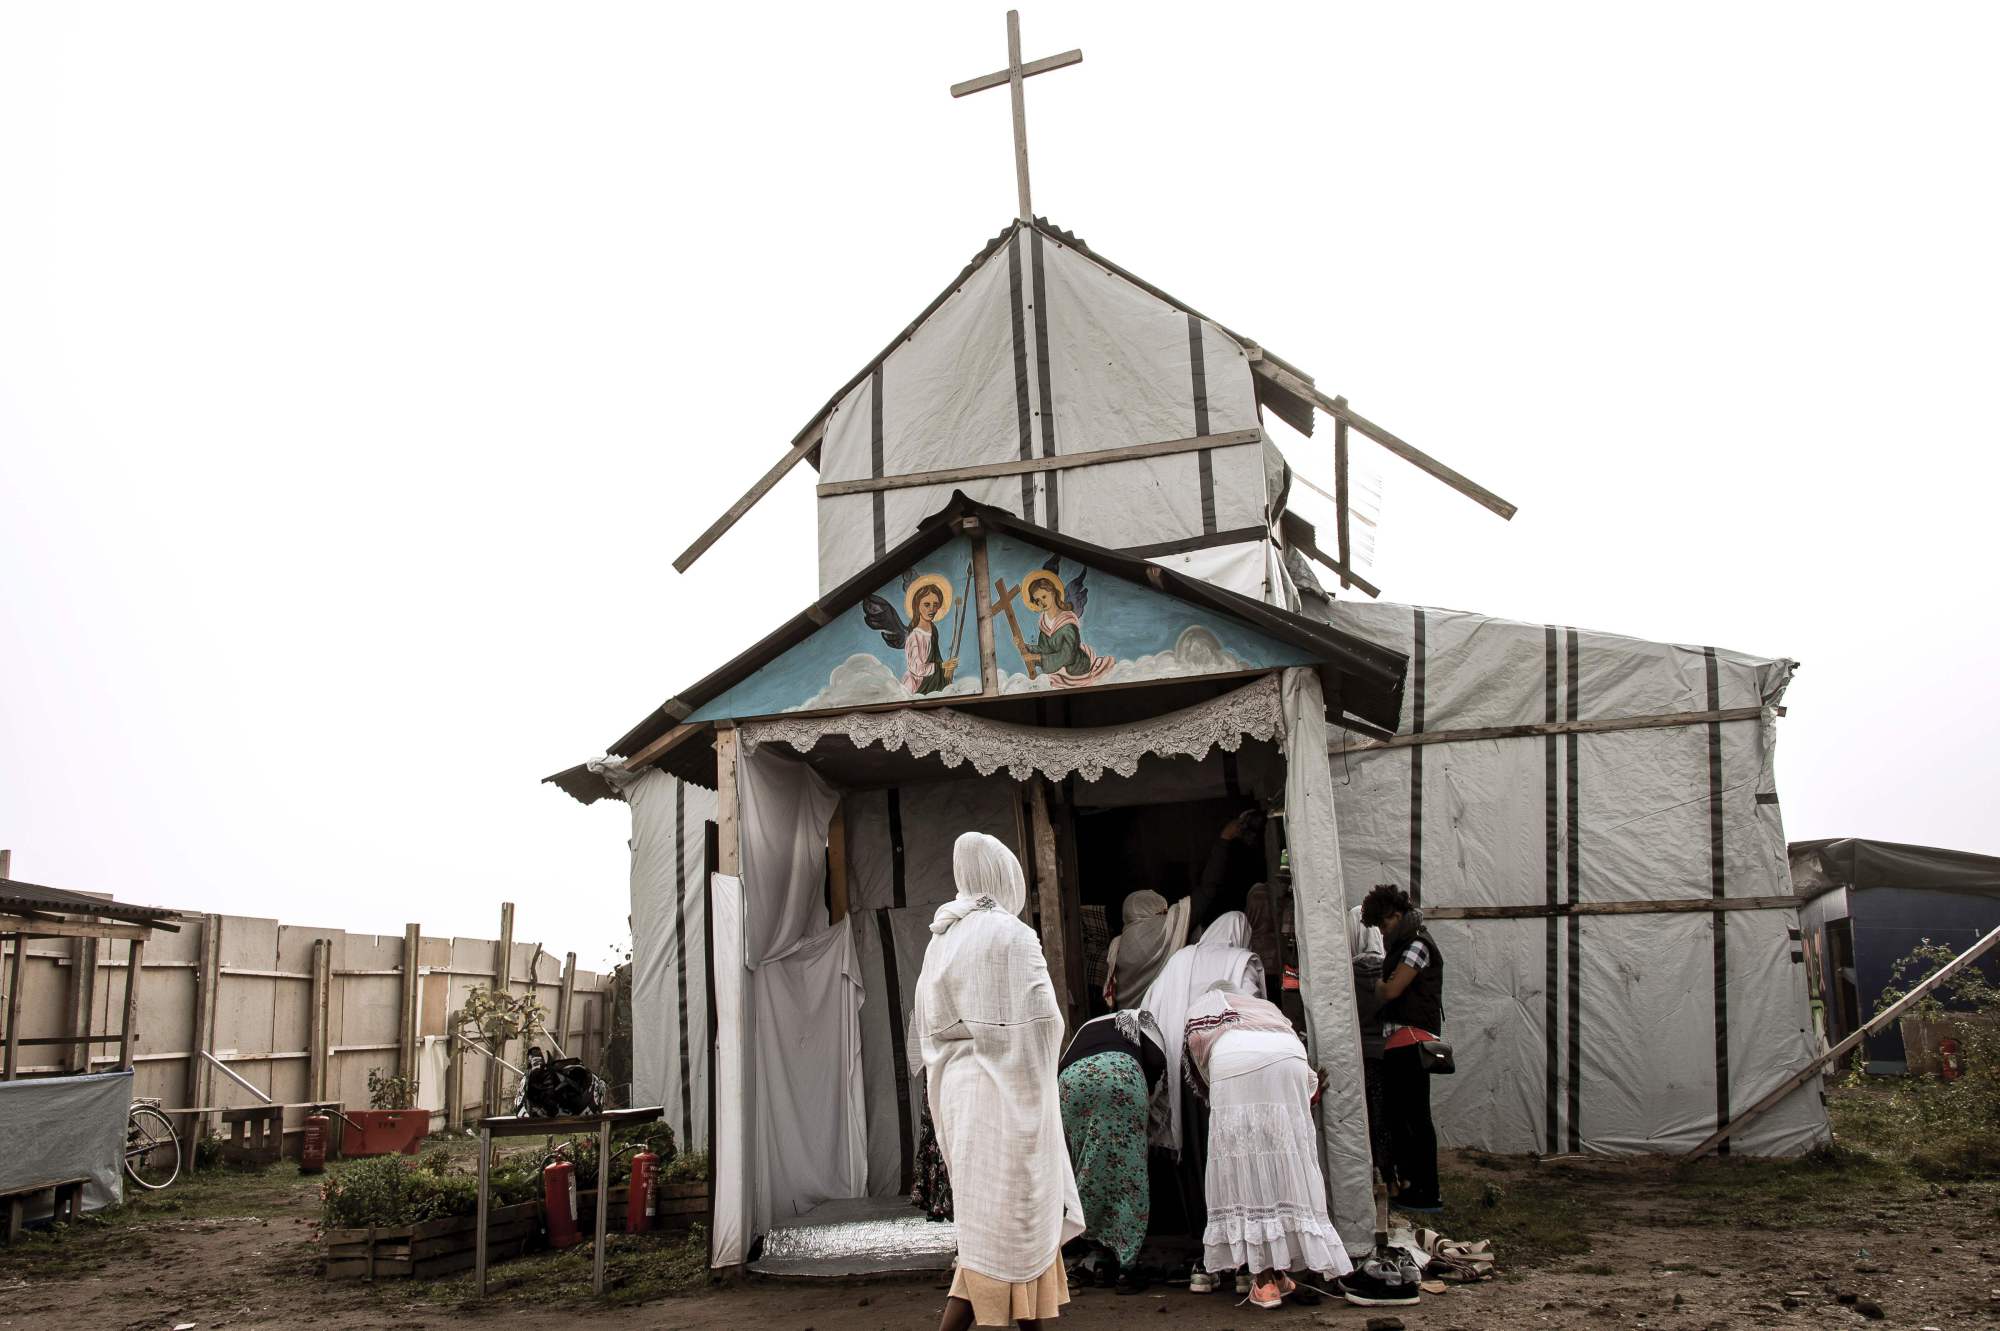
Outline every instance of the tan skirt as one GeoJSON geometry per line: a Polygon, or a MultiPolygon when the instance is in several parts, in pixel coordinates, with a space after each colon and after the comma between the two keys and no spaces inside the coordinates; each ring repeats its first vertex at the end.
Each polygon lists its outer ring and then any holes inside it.
{"type": "Polygon", "coordinates": [[[991,1327],[1009,1327],[1020,1321],[1058,1318],[1060,1307],[1070,1301],[1066,1273],[1059,1250],[1050,1266],[1036,1280],[1020,1283],[1004,1282],[957,1266],[948,1296],[968,1301],[972,1306],[976,1325],[991,1327]]]}

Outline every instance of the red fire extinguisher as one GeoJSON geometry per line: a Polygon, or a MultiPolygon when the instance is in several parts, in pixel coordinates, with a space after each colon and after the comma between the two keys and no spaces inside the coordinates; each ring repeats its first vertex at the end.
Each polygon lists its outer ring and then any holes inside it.
{"type": "Polygon", "coordinates": [[[626,1231],[629,1235],[648,1232],[652,1229],[656,1208],[654,1183],[659,1159],[648,1143],[632,1156],[629,1180],[626,1231]]]}
{"type": "Polygon", "coordinates": [[[321,1107],[315,1106],[303,1121],[303,1129],[300,1158],[300,1173],[305,1174],[316,1174],[324,1171],[330,1126],[330,1119],[321,1107]]]}
{"type": "Polygon", "coordinates": [[[1940,1041],[1939,1047],[1941,1064],[1940,1068],[1941,1076],[1947,1080],[1956,1080],[1963,1072],[1960,1041],[1952,1037],[1946,1037],[1940,1041]]]}
{"type": "Polygon", "coordinates": [[[552,1156],[544,1165],[542,1172],[547,1229],[550,1245],[557,1249],[566,1249],[579,1243],[582,1238],[577,1221],[577,1202],[576,1167],[572,1161],[552,1156]]]}

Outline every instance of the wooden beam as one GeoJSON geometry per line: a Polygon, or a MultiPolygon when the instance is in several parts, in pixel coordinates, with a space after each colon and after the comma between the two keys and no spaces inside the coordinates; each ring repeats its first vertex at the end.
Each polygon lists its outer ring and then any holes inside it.
{"type": "Polygon", "coordinates": [[[400,1005],[398,1035],[399,1075],[407,1079],[414,1094],[419,1074],[421,1041],[419,1028],[421,1005],[422,968],[420,963],[421,949],[421,924],[406,923],[400,977],[400,1005]]]}
{"type": "Polygon", "coordinates": [[[741,870],[737,776],[738,736],[734,726],[718,727],[714,742],[717,756],[718,836],[717,872],[733,877],[740,876],[741,870]]]}
{"type": "Polygon", "coordinates": [[[2000,928],[1996,928],[1847,1037],[1787,1077],[1753,1104],[1690,1151],[1684,1159],[1691,1161],[1702,1157],[1782,1101],[1827,1066],[1835,1063],[1867,1039],[1887,1026],[1934,989],[2000,944],[2000,928]]]}
{"type": "Polygon", "coordinates": [[[130,952],[124,990],[124,1009],[121,1031],[119,1065],[122,1070],[129,1071],[133,1069],[140,985],[143,969],[144,939],[135,939],[130,944],[130,952]]]}
{"type": "Polygon", "coordinates": [[[1248,429],[1216,434],[1117,447],[1085,453],[1019,459],[883,477],[821,483],[816,492],[821,497],[859,494],[1063,470],[1158,457],[1209,449],[1251,445],[1261,441],[1261,431],[1248,429]]]}
{"type": "MultiPolygon", "coordinates": [[[[73,1035],[88,1035],[94,1027],[98,940],[74,937],[70,942],[72,950],[72,971],[67,999],[69,1010],[69,1029],[73,1035]]],[[[70,1072],[80,1074],[89,1072],[89,1053],[87,1048],[78,1048],[72,1052],[70,1072]]]]}
{"type": "Polygon", "coordinates": [[[818,447],[824,434],[825,420],[823,416],[812,424],[786,455],[777,462],[734,504],[673,562],[673,568],[682,574],[788,473],[800,461],[818,447]]]}
{"type": "Polygon", "coordinates": [[[314,941],[311,958],[311,982],[308,1019],[308,1095],[317,1102],[326,1099],[331,1040],[329,1026],[331,971],[331,940],[322,938],[314,941]]]}
{"type": "Polygon", "coordinates": [[[573,1024],[576,967],[576,953],[570,952],[565,954],[565,959],[558,996],[555,1039],[560,1047],[559,1054],[568,1058],[573,1024]]]}
{"type": "Polygon", "coordinates": [[[656,761],[666,753],[705,728],[705,724],[693,724],[681,723],[654,739],[624,761],[623,766],[627,771],[637,771],[656,761]]]}
{"type": "Polygon", "coordinates": [[[147,925],[106,923],[6,914],[0,914],[0,933],[22,933],[32,937],[72,937],[118,939],[130,941],[142,941],[150,936],[151,929],[147,925]]]}
{"type": "Polygon", "coordinates": [[[1000,687],[990,586],[987,546],[983,528],[971,533],[982,692],[986,696],[998,695],[1000,687]]]}
{"type": "MultiPolygon", "coordinates": [[[[1435,744],[1584,733],[1607,733],[1632,730],[1681,727],[1713,723],[1759,720],[1766,710],[1758,706],[1708,711],[1544,723],[1403,734],[1386,739],[1361,739],[1329,747],[1332,755],[1435,744]]],[[[1785,715],[1784,707],[1769,709],[1777,716],[1785,715]]]]}
{"type": "MultiPolygon", "coordinates": [[[[1018,10],[1009,10],[1006,17],[1008,41],[1008,82],[1010,89],[1013,136],[1017,174],[1018,215],[1023,224],[1031,227],[1033,219],[1030,191],[1022,60],[1018,10]]],[[[1019,243],[1017,238],[1009,243],[1019,243]]]]}
{"type": "MultiPolygon", "coordinates": [[[[1349,517],[1350,496],[1347,426],[1345,421],[1336,416],[1334,430],[1336,530],[1338,571],[1343,587],[1349,585],[1350,574],[1346,571],[1352,568],[1349,517]]],[[[1336,406],[1344,410],[1346,406],[1346,398],[1337,396],[1334,400],[1336,406]]]]}
{"type": "MultiPolygon", "coordinates": [[[[496,943],[493,988],[497,994],[504,995],[511,993],[511,963],[515,910],[513,902],[502,902],[500,936],[496,943]]],[[[489,1117],[501,1114],[499,1104],[502,1068],[501,1061],[506,1055],[505,1041],[499,1041],[485,1057],[485,1075],[483,1087],[483,1114],[489,1117]]]]}
{"type": "Polygon", "coordinates": [[[1790,895],[1723,898],[1706,897],[1645,900],[1490,906],[1425,907],[1425,920],[1559,918],[1573,916],[1641,915],[1753,910],[1796,909],[1803,904],[1803,898],[1790,895]]]}
{"type": "Polygon", "coordinates": [[[1078,1024],[1076,1003],[1069,982],[1068,953],[1059,868],[1059,852],[1050,814],[1046,780],[1037,775],[1027,783],[1033,845],[1036,906],[1047,967],[1064,1020],[1066,1033],[1078,1024]]]}
{"type": "Polygon", "coordinates": [[[1253,371],[1290,393],[1312,402],[1338,422],[1344,422],[1396,455],[1482,505],[1504,519],[1511,519],[1518,510],[1514,505],[1348,408],[1344,400],[1329,397],[1307,382],[1266,358],[1253,362],[1253,371]]]}
{"type": "Polygon", "coordinates": [[[830,903],[829,922],[835,925],[842,924],[849,912],[849,887],[846,856],[846,834],[844,809],[840,800],[836,800],[826,833],[826,845],[830,903]]]}
{"type": "MultiPolygon", "coordinates": [[[[1021,77],[1026,78],[1081,63],[1083,55],[1080,49],[1073,49],[1056,55],[1029,61],[1021,66],[1021,77]]],[[[1002,70],[952,85],[949,91],[952,97],[957,98],[1010,83],[1011,70],[1002,70]]]]}
{"type": "MultiPolygon", "coordinates": [[[[212,1056],[216,1046],[215,1035],[219,1006],[223,917],[218,914],[205,914],[202,919],[199,960],[196,976],[196,1003],[194,1032],[196,1056],[191,1062],[190,1098],[198,1105],[214,1105],[215,1081],[213,1069],[206,1056],[212,1056]]],[[[208,1136],[211,1125],[211,1115],[203,1113],[195,1117],[191,1134],[197,1139],[208,1136]]]]}
{"type": "Polygon", "coordinates": [[[0,1066],[0,1078],[10,1082],[16,1079],[17,1073],[23,984],[28,938],[21,933],[12,936],[12,947],[4,1021],[4,1066],[0,1066]]]}
{"type": "Polygon", "coordinates": [[[1288,514],[1287,526],[1292,529],[1285,533],[1288,541],[1309,557],[1336,573],[1340,578],[1343,586],[1351,585],[1372,598],[1380,598],[1380,589],[1344,564],[1317,547],[1316,542],[1302,530],[1307,524],[1291,521],[1288,514]]]}

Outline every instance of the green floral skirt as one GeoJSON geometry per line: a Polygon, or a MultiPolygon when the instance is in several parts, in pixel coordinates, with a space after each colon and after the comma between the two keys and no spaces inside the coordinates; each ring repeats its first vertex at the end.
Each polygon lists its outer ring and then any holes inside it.
{"type": "Polygon", "coordinates": [[[1146,1134],[1148,1107],[1147,1087],[1138,1062],[1126,1053],[1106,1052],[1082,1059],[1063,1071],[1060,1077],[1061,1110],[1068,1147],[1087,1224],[1086,1235],[1109,1247],[1123,1267],[1135,1263],[1146,1234],[1150,1216],[1146,1134]]]}

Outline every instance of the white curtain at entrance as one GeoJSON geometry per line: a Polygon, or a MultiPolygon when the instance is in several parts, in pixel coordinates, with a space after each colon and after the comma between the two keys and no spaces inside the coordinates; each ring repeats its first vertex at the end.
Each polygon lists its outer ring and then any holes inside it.
{"type": "Polygon", "coordinates": [[[859,1021],[864,982],[850,929],[829,927],[824,902],[827,828],[839,797],[807,764],[767,753],[741,755],[738,767],[738,794],[745,908],[743,963],[750,970],[747,1037],[754,1103],[749,1234],[765,1232],[773,1218],[790,1218],[830,1199],[863,1196],[866,1191],[866,1126],[859,1021]]]}
{"type": "Polygon", "coordinates": [[[1351,1249],[1365,1248],[1373,1234],[1372,1164],[1369,1151],[1362,1059],[1333,794],[1323,694],[1317,672],[1307,667],[1283,672],[1286,759],[1286,837],[1296,902],[1297,939],[1311,1059],[1328,1077],[1318,1110],[1330,1213],[1343,1242],[1351,1249]]]}

